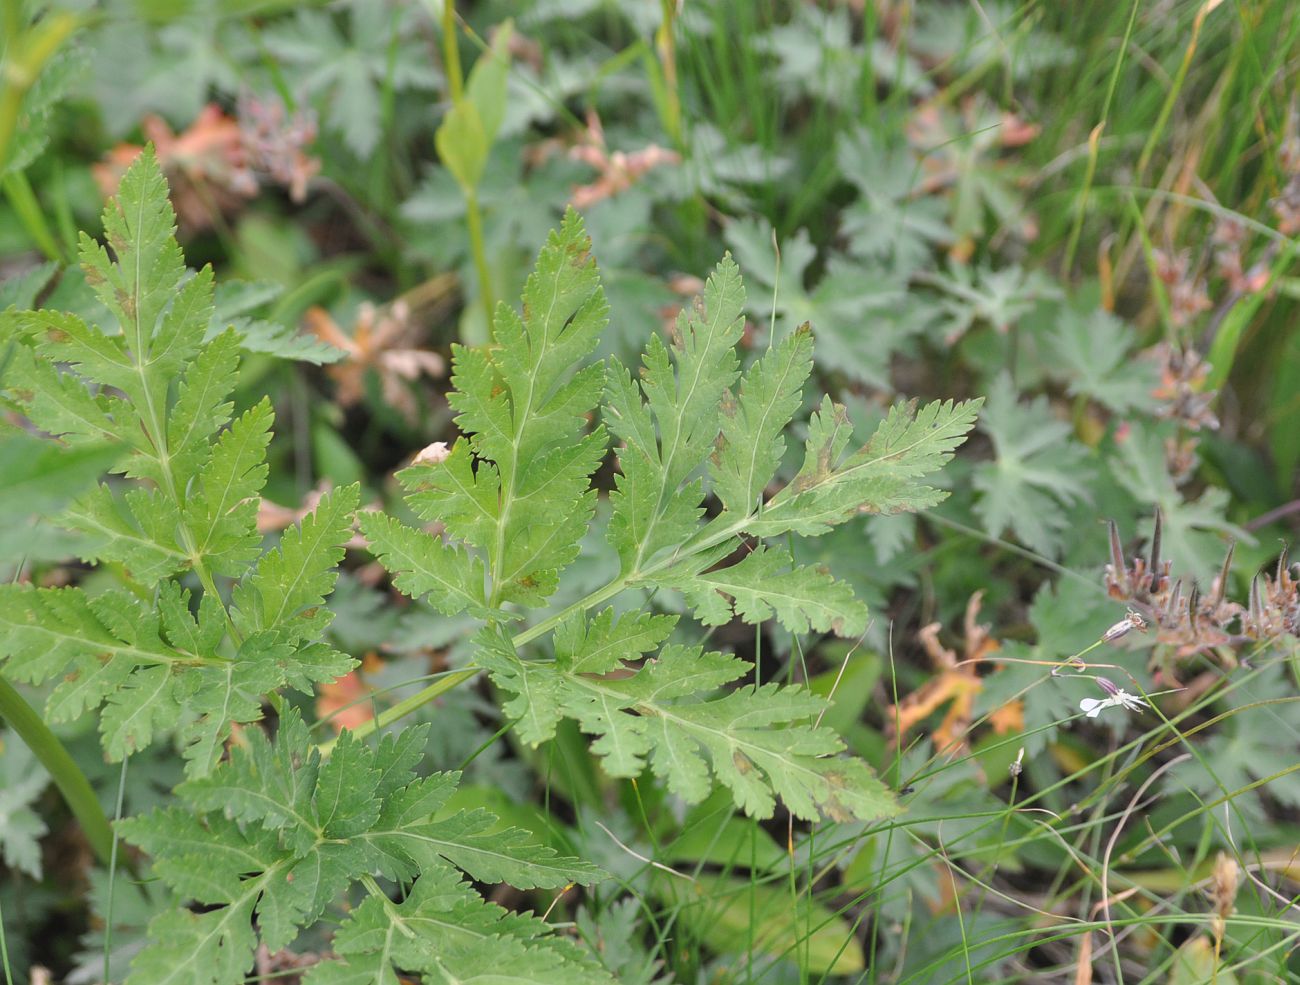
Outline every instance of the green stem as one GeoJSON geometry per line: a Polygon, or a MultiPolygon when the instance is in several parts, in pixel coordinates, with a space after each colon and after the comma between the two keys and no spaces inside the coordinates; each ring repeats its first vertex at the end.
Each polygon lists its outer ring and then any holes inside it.
{"type": "Polygon", "coordinates": [[[476,190],[467,190],[465,194],[466,200],[466,220],[476,272],[479,280],[480,296],[485,318],[485,343],[490,341],[494,306],[490,270],[488,263],[483,231],[482,217],[476,190]]]}
{"type": "Polygon", "coordinates": [[[683,148],[681,117],[681,110],[674,31],[677,9],[676,0],[661,0],[661,24],[656,32],[655,41],[660,61],[663,85],[661,114],[664,126],[673,145],[679,149],[683,148]]]}
{"type": "MultiPolygon", "coordinates": [[[[470,668],[450,673],[413,695],[397,703],[377,716],[351,730],[352,735],[359,739],[364,738],[389,725],[463,683],[471,679],[479,673],[479,668],[470,668]]],[[[327,758],[339,740],[337,738],[317,745],[323,759],[327,758]]]]}
{"type": "Polygon", "coordinates": [[[3,968],[6,985],[14,985],[15,981],[11,968],[3,919],[3,912],[0,910],[0,964],[3,968]]]}
{"type": "MultiPolygon", "coordinates": [[[[485,336],[481,341],[485,343],[490,340],[494,304],[491,287],[490,271],[485,247],[481,212],[476,191],[465,187],[466,209],[466,219],[473,258],[479,282],[480,294],[485,316],[485,336]]],[[[465,99],[465,87],[458,49],[455,6],[454,0],[445,0],[443,8],[442,29],[444,71],[453,106],[459,107],[465,99]]]]}
{"type": "MultiPolygon", "coordinates": [[[[480,668],[467,668],[445,675],[415,694],[397,703],[377,716],[351,730],[355,738],[362,739],[384,728],[474,677],[480,672],[480,668]]],[[[583,611],[617,594],[630,584],[626,579],[616,579],[605,586],[512,638],[512,646],[518,648],[552,630],[562,621],[576,611],[583,611]]],[[[338,740],[334,739],[320,744],[318,748],[323,757],[328,757],[338,740]]]]}
{"type": "Polygon", "coordinates": [[[1132,183],[1137,186],[1141,184],[1153,155],[1184,85],[1187,75],[1198,45],[1199,38],[1204,21],[1210,9],[1210,4],[1203,4],[1194,17],[1191,36],[1178,69],[1158,113],[1156,121],[1151,127],[1137,163],[1132,183]]]}
{"type": "Polygon", "coordinates": [[[24,12],[21,0],[3,0],[0,7],[3,11],[3,25],[6,37],[10,39],[17,39],[24,23],[24,12]]]}
{"type": "Polygon", "coordinates": [[[1109,81],[1100,119],[1091,132],[1089,139],[1089,154],[1083,184],[1077,196],[1075,213],[1061,268],[1063,276],[1069,274],[1082,230],[1088,198],[1095,176],[1101,137],[1107,125],[1109,113],[1116,90],[1121,68],[1132,36],[1139,5],[1138,0],[1134,0],[1120,50],[1109,81]]]}
{"type": "MultiPolygon", "coordinates": [[[[7,30],[9,43],[4,51],[3,76],[0,80],[0,166],[6,161],[10,141],[17,127],[23,98],[39,76],[43,67],[79,25],[79,19],[72,14],[59,13],[46,16],[23,32],[7,30]]],[[[11,2],[6,4],[5,12],[6,28],[22,21],[18,12],[19,5],[11,2]]]]}
{"type": "Polygon", "coordinates": [[[443,8],[442,28],[443,40],[444,72],[446,76],[453,104],[458,104],[464,99],[464,84],[459,55],[456,32],[456,17],[454,0],[445,0],[443,8]]]}
{"type": "Polygon", "coordinates": [[[2,184],[5,195],[32,239],[48,259],[62,263],[67,262],[58,241],[45,217],[38,200],[24,172],[16,171],[4,176],[2,184]]]}
{"type": "MultiPolygon", "coordinates": [[[[590,609],[672,565],[706,550],[740,533],[752,518],[748,516],[711,532],[701,531],[697,542],[687,544],[684,550],[672,553],[641,571],[618,577],[557,613],[512,637],[512,646],[517,649],[553,630],[572,614],[590,609]]],[[[351,731],[355,738],[362,739],[389,725],[477,675],[482,668],[467,668],[447,675],[351,731]]],[[[337,739],[317,745],[323,757],[328,757],[336,743],[337,739]]]]}
{"type": "Polygon", "coordinates": [[[88,842],[102,864],[111,865],[114,840],[111,826],[85,775],[77,766],[63,745],[29,704],[6,679],[0,676],[0,715],[21,738],[49,773],[71,811],[80,824],[88,842]]]}
{"type": "Polygon", "coordinates": [[[392,901],[379,885],[373,876],[367,873],[360,877],[359,882],[366,891],[381,902],[385,909],[391,911],[392,907],[392,901]]]}
{"type": "MultiPolygon", "coordinates": [[[[110,861],[107,899],[105,907],[105,926],[103,956],[103,978],[106,983],[111,981],[110,972],[114,923],[113,916],[115,897],[114,889],[117,872],[118,840],[113,836],[110,861]]],[[[127,769],[129,761],[129,754],[123,756],[120,770],[114,821],[119,823],[122,818],[127,769]]]]}

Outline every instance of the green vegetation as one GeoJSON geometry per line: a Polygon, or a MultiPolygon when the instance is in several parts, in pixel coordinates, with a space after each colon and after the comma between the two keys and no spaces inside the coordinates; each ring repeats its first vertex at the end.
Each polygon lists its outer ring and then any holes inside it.
{"type": "Polygon", "coordinates": [[[262,3],[0,3],[0,941],[5,983],[664,983],[1297,982],[1300,576],[1285,552],[1300,520],[1300,332],[1294,330],[1300,187],[1300,9],[1274,0],[1107,5],[796,2],[262,3]]]}

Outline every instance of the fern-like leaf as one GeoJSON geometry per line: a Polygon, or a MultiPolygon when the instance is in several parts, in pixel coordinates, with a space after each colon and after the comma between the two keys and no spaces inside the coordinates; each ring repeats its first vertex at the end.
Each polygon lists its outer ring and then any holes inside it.
{"type": "MultiPolygon", "coordinates": [[[[182,907],[160,915],[150,929],[150,943],[135,960],[129,984],[234,985],[241,981],[260,939],[272,952],[288,946],[349,886],[371,874],[443,887],[433,907],[456,922],[445,930],[454,939],[491,926],[484,938],[502,934],[501,944],[538,935],[543,925],[522,934],[510,925],[519,919],[495,911],[462,882],[455,865],[482,881],[503,881],[524,888],[594,882],[599,870],[579,860],[561,858],[512,829],[487,836],[496,819],[481,810],[435,818],[456,787],[455,773],[417,778],[412,769],[428,740],[428,726],[416,726],[371,748],[345,734],[324,762],[299,715],[290,708],[274,741],[256,731],[208,776],[183,783],[176,791],[185,805],[121,822],[122,835],[154,857],[156,875],[176,893],[178,904],[197,902],[207,910],[198,915],[182,907]]],[[[340,953],[358,953],[370,948],[345,949],[354,938],[342,933],[340,953]]],[[[387,898],[371,895],[378,907],[389,905],[387,898]]],[[[576,952],[565,957],[584,967],[576,952]]],[[[404,967],[420,967],[394,957],[404,967]]]]}
{"type": "MultiPolygon", "coordinates": [[[[492,609],[505,601],[540,606],[557,588],[559,571],[573,561],[596,504],[589,480],[605,455],[604,429],[588,430],[587,418],[596,407],[603,385],[604,367],[597,363],[578,368],[595,347],[607,319],[607,306],[582,220],[570,210],[559,231],[550,235],[524,288],[522,317],[502,303],[495,314],[492,347],[453,346],[454,390],[449,398],[464,436],[445,462],[413,467],[402,474],[412,505],[424,519],[444,524],[451,536],[479,555],[492,585],[487,599],[492,609]]],[[[418,595],[453,571],[458,587],[472,581],[475,562],[456,559],[456,548],[442,549],[450,556],[426,563],[423,576],[410,556],[422,537],[396,524],[371,521],[366,530],[378,553],[411,574],[397,586],[418,595]]],[[[452,602],[456,612],[472,606],[467,598],[452,602]]],[[[425,556],[436,556],[440,549],[426,543],[425,556]]]]}
{"type": "Polygon", "coordinates": [[[261,718],[261,696],[286,685],[309,691],[314,682],[333,679],[353,666],[351,658],[318,644],[298,646],[269,631],[249,637],[232,657],[218,652],[226,625],[218,601],[205,595],[196,622],[189,612],[188,593],[164,582],[156,609],[121,591],[90,597],[80,588],[36,589],[28,585],[0,585],[0,653],[7,655],[6,673],[16,680],[39,684],[59,678],[46,703],[47,716],[53,721],[69,721],[105,703],[100,725],[106,752],[113,761],[150,743],[160,733],[178,726],[183,701],[193,714],[181,732],[192,773],[203,773],[215,763],[232,722],[250,722],[261,718]]]}
{"type": "Polygon", "coordinates": [[[716,698],[712,692],[746,675],[753,666],[740,658],[696,647],[669,644],[637,668],[631,662],[656,648],[671,629],[671,621],[639,614],[615,622],[607,614],[588,625],[572,625],[558,641],[554,664],[520,660],[506,636],[490,630],[480,635],[479,662],[489,669],[496,684],[515,696],[505,707],[508,714],[521,716],[521,738],[533,744],[550,739],[560,718],[573,717],[585,731],[598,737],[592,746],[611,775],[637,778],[647,765],[687,802],[696,803],[708,796],[715,778],[729,788],[737,805],[755,817],[770,817],[778,795],[798,818],[878,818],[897,810],[889,791],[860,760],[840,756],[844,745],[831,729],[811,724],[826,707],[826,701],[798,688],[744,687],[716,698]]]}
{"type": "MultiPolygon", "coordinates": [[[[712,275],[693,311],[679,315],[671,347],[665,347],[657,335],[650,338],[639,383],[616,362],[611,374],[606,421],[623,444],[619,452],[620,474],[613,494],[609,538],[618,551],[625,574],[634,572],[661,551],[679,544],[693,534],[702,513],[703,485],[699,479],[690,479],[713,448],[719,429],[721,399],[738,374],[739,362],[734,348],[743,330],[744,290],[736,264],[727,256],[712,275]]],[[[729,488],[744,485],[746,496],[752,480],[745,475],[728,483],[729,488]]]]}
{"type": "MultiPolygon", "coordinates": [[[[856,637],[866,631],[867,606],[855,598],[849,586],[832,578],[828,572],[804,566],[794,566],[788,551],[778,547],[759,547],[737,563],[723,568],[705,571],[676,566],[666,575],[655,578],[658,584],[682,591],[705,625],[723,625],[737,615],[749,624],[762,624],[775,616],[784,627],[793,633],[832,632],[839,636],[856,637]]],[[[707,553],[695,567],[701,569],[711,559],[707,553]]]]}
{"type": "Polygon", "coordinates": [[[775,473],[785,449],[783,433],[802,403],[803,386],[812,370],[813,343],[810,325],[804,325],[763,356],[746,372],[735,405],[723,404],[722,447],[711,463],[714,491],[726,510],[736,515],[747,515],[759,505],[765,487],[775,473]]]}
{"type": "Polygon", "coordinates": [[[464,612],[483,619],[488,613],[483,565],[478,558],[423,531],[416,530],[384,514],[363,513],[360,520],[361,529],[381,563],[395,576],[394,585],[405,594],[417,599],[428,593],[431,604],[448,616],[464,612]]]}
{"type": "Polygon", "coordinates": [[[296,526],[286,531],[278,547],[263,556],[253,571],[239,583],[234,592],[236,622],[247,632],[274,631],[283,639],[292,642],[321,634],[332,617],[328,611],[320,608],[337,581],[337,568],[352,534],[352,519],[359,501],[359,485],[353,484],[324,494],[314,509],[296,526]]]}
{"type": "Polygon", "coordinates": [[[268,473],[265,458],[273,415],[269,401],[264,399],[232,423],[218,440],[207,463],[199,473],[198,490],[186,502],[185,519],[193,540],[194,550],[205,558],[210,568],[218,574],[239,575],[257,558],[261,540],[256,524],[260,493],[268,473]]]}
{"type": "Polygon", "coordinates": [[[912,404],[895,405],[866,445],[846,458],[842,455],[851,437],[851,426],[843,409],[826,398],[810,423],[804,463],[794,480],[775,495],[757,517],[743,525],[746,531],[757,536],[770,537],[792,532],[813,537],[860,513],[886,514],[926,509],[942,501],[947,495],[919,481],[939,469],[950,459],[975,422],[982,400],[935,402],[918,409],[912,404]]]}
{"type": "MultiPolygon", "coordinates": [[[[846,455],[851,433],[844,410],[827,401],[810,421],[805,463],[792,482],[768,498],[785,452],[784,432],[799,408],[812,365],[813,336],[807,325],[788,335],[742,372],[737,347],[744,329],[745,294],[735,262],[724,257],[691,310],[679,316],[670,344],[651,336],[637,378],[616,363],[606,381],[603,421],[620,441],[607,537],[621,559],[618,578],[545,623],[555,631],[553,663],[525,660],[506,630],[510,602],[536,605],[548,597],[591,517],[589,480],[605,445],[600,431],[585,433],[600,368],[581,365],[604,321],[604,304],[580,223],[571,215],[543,250],[526,289],[522,319],[503,309],[496,320],[496,347],[457,350],[452,404],[467,435],[442,460],[400,473],[409,502],[423,519],[442,524],[447,538],[411,529],[379,514],[366,517],[362,528],[399,589],[449,614],[467,613],[486,620],[474,659],[508,695],[505,708],[523,740],[535,744],[551,739],[561,719],[572,718],[596,738],[593,747],[614,776],[635,777],[648,767],[689,802],[705,798],[715,780],[730,788],[739,807],[769,817],[780,797],[797,816],[877,817],[894,809],[892,797],[861,761],[847,758],[835,733],[817,726],[826,703],[803,691],[772,686],[716,693],[745,676],[751,665],[733,657],[666,642],[673,620],[646,614],[586,617],[584,610],[629,588],[678,589],[704,624],[777,620],[790,631],[860,636],[867,626],[867,608],[826,571],[796,565],[788,549],[760,542],[785,533],[818,534],[860,513],[922,510],[942,497],[921,481],[948,460],[974,421],[978,402],[896,408],[864,449],[846,455]],[[722,506],[713,520],[703,519],[710,493],[722,506]]],[[[531,628],[518,639],[533,640],[543,631],[531,628]]]]}
{"type": "Polygon", "coordinates": [[[610,985],[614,979],[574,942],[547,932],[547,925],[535,917],[514,914],[483,900],[451,871],[435,870],[423,875],[400,904],[373,895],[352,912],[334,938],[333,947],[343,960],[315,965],[305,978],[306,985],[398,985],[400,972],[424,972],[434,981],[512,985],[549,985],[561,981],[574,985],[610,985]]]}

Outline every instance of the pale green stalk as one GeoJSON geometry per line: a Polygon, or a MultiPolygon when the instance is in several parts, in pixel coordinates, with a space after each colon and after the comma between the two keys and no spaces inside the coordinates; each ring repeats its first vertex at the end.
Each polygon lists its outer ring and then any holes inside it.
{"type": "Polygon", "coordinates": [[[110,866],[114,850],[114,838],[111,826],[87,778],[58,739],[38,714],[6,679],[0,676],[0,715],[28,747],[48,772],[70,810],[80,825],[88,843],[101,863],[110,866]]]}
{"type": "MultiPolygon", "coordinates": [[[[480,297],[485,319],[485,331],[490,334],[494,307],[491,284],[491,275],[486,253],[481,211],[476,191],[465,189],[467,227],[475,269],[479,281],[480,297]]],[[[457,44],[455,0],[444,0],[442,21],[444,69],[453,105],[458,106],[465,100],[464,81],[457,44]]]]}

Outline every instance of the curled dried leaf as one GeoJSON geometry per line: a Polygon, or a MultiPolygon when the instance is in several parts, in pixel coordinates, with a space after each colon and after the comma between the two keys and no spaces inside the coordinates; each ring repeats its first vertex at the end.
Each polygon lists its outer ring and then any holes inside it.
{"type": "MultiPolygon", "coordinates": [[[[909,731],[947,703],[948,707],[941,722],[932,733],[935,751],[945,753],[968,748],[968,733],[971,726],[975,698],[983,686],[977,667],[1000,649],[1000,644],[989,634],[989,627],[978,622],[983,592],[975,592],[967,604],[964,620],[963,655],[943,646],[939,639],[941,624],[933,622],[920,630],[918,639],[938,674],[886,711],[886,727],[901,742],[909,731]]],[[[991,714],[990,722],[996,734],[1006,734],[1023,728],[1023,706],[1018,699],[1006,703],[991,714]]]]}
{"type": "Polygon", "coordinates": [[[445,373],[445,361],[440,354],[415,346],[421,329],[412,318],[410,307],[403,301],[380,307],[365,302],[359,306],[352,333],[344,332],[324,308],[313,306],[304,315],[309,330],[324,341],[348,354],[343,360],[329,366],[326,371],[337,383],[336,400],[344,407],[355,405],[364,398],[366,375],[372,371],[378,376],[384,400],[409,419],[417,415],[417,405],[409,384],[422,376],[437,377],[445,373]]]}

